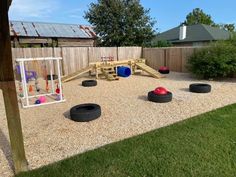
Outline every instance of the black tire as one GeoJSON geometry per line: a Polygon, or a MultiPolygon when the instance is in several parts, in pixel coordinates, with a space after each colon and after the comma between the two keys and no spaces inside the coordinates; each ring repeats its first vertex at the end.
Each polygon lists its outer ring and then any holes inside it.
{"type": "MultiPolygon", "coordinates": [[[[58,75],[54,74],[52,76],[53,80],[57,80],[58,79],[58,75]]],[[[47,75],[47,80],[51,80],[51,75],[47,75]]]]}
{"type": "Polygon", "coordinates": [[[77,122],[86,122],[94,120],[100,117],[101,115],[101,107],[99,105],[90,103],[86,103],[88,104],[83,104],[75,106],[70,109],[70,115],[71,119],[77,122]]]}
{"type": "Polygon", "coordinates": [[[86,80],[82,81],[82,86],[87,87],[93,87],[97,85],[97,81],[95,80],[86,80]]]}
{"type": "Polygon", "coordinates": [[[157,70],[162,74],[169,74],[171,72],[168,70],[157,70]]]}
{"type": "Polygon", "coordinates": [[[211,92],[211,85],[202,83],[196,83],[194,84],[190,84],[189,89],[190,92],[199,93],[207,93],[211,92]]]}
{"type": "Polygon", "coordinates": [[[149,91],[151,92],[148,92],[148,100],[153,102],[162,103],[166,103],[172,101],[172,94],[171,92],[167,92],[167,94],[163,95],[158,95],[153,92],[154,91],[149,91]]]}
{"type": "Polygon", "coordinates": [[[95,80],[86,80],[82,81],[82,86],[87,87],[92,87],[97,85],[97,81],[95,80]]]}

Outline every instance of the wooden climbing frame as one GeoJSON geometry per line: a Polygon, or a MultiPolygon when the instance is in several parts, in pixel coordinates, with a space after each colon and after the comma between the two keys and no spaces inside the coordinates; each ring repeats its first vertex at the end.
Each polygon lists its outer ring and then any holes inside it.
{"type": "Polygon", "coordinates": [[[101,75],[110,81],[115,80],[119,80],[119,78],[117,75],[116,70],[117,72],[117,67],[122,66],[129,66],[131,69],[131,73],[133,74],[137,72],[144,71],[150,75],[155,78],[162,78],[163,76],[157,71],[145,64],[145,59],[136,59],[134,60],[112,61],[108,61],[94,62],[89,64],[89,66],[81,70],[71,74],[64,77],[62,77],[62,82],[67,82],[74,79],[82,74],[86,73],[87,72],[94,72],[97,79],[99,78],[99,75],[101,75]]]}

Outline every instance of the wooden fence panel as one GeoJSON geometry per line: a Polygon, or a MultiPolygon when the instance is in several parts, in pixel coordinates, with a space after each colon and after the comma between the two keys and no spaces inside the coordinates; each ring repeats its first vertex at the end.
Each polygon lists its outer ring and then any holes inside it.
{"type": "Polygon", "coordinates": [[[118,47],[118,60],[119,60],[122,61],[120,60],[136,59],[142,58],[142,47],[118,47]]]}
{"type": "Polygon", "coordinates": [[[165,65],[165,51],[164,49],[154,48],[144,48],[143,51],[143,58],[146,59],[146,64],[155,69],[159,69],[158,68],[165,65]]]}
{"type": "Polygon", "coordinates": [[[167,50],[167,67],[169,67],[171,71],[180,72],[182,72],[182,49],[180,48],[170,48],[168,49],[167,50]]]}
{"type": "Polygon", "coordinates": [[[67,75],[77,71],[83,68],[88,66],[88,48],[86,47],[63,47],[62,49],[63,65],[64,75],[67,75]]]}
{"type": "MultiPolygon", "coordinates": [[[[14,48],[12,51],[14,60],[17,58],[31,58],[44,57],[48,57],[52,56],[52,48],[14,48]]],[[[39,77],[43,77],[46,73],[49,73],[49,65],[47,62],[43,61],[34,61],[30,62],[25,62],[25,67],[27,71],[35,71],[39,77]],[[47,72],[45,72],[45,71],[45,66],[47,70],[47,72]]],[[[54,65],[53,67],[53,72],[54,70],[54,65]]]]}
{"type": "Polygon", "coordinates": [[[101,61],[101,57],[114,57],[114,60],[117,61],[117,47],[89,47],[89,60],[90,64],[92,62],[97,62],[101,61]]]}

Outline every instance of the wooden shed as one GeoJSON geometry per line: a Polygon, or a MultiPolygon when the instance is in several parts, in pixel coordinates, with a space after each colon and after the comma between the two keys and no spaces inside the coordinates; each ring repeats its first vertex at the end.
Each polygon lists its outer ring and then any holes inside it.
{"type": "Polygon", "coordinates": [[[91,47],[96,46],[96,39],[97,37],[92,27],[92,26],[79,25],[75,24],[66,24],[54,23],[34,22],[12,21],[10,21],[10,31],[12,47],[58,47],[62,46],[75,47],[73,46],[80,47],[91,47]]]}

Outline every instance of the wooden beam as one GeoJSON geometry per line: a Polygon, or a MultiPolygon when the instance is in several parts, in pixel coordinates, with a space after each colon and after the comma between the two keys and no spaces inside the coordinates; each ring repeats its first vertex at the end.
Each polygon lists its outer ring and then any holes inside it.
{"type": "Polygon", "coordinates": [[[20,44],[24,43],[29,44],[46,44],[50,43],[51,44],[52,43],[52,39],[48,38],[19,38],[19,42],[20,44]]]}
{"type": "Polygon", "coordinates": [[[19,110],[16,89],[14,75],[12,60],[11,45],[9,30],[8,8],[11,1],[7,0],[0,0],[0,89],[2,89],[3,93],[4,100],[7,119],[9,135],[10,137],[11,150],[15,169],[14,170],[16,174],[22,171],[26,171],[28,169],[27,162],[25,155],[22,131],[19,110]]]}
{"type": "Polygon", "coordinates": [[[9,0],[7,1],[8,5],[7,3],[8,10],[12,2],[12,0],[9,0]]]}

